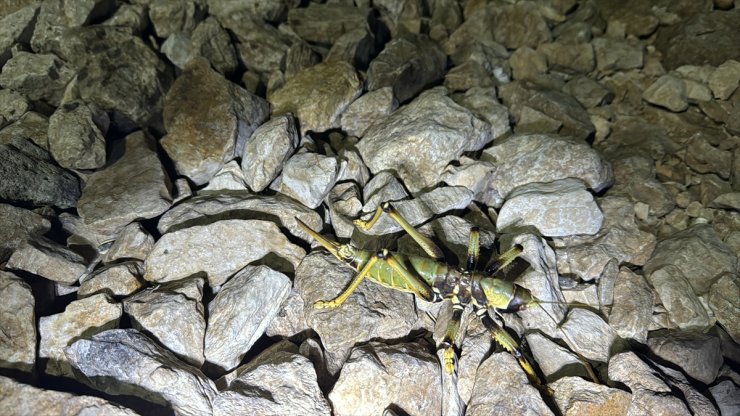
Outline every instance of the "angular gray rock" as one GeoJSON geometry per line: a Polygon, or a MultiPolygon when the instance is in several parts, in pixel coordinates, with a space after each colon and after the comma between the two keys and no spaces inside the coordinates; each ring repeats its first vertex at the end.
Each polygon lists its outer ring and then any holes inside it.
{"type": "Polygon", "coordinates": [[[235,368],[276,316],[290,292],[291,283],[288,277],[265,266],[246,266],[223,286],[209,306],[208,327],[205,336],[205,357],[208,362],[216,365],[225,371],[229,371],[235,368]]]}
{"type": "Polygon", "coordinates": [[[212,191],[219,191],[230,190],[243,191],[247,189],[243,172],[236,160],[231,160],[224,165],[213,177],[209,182],[207,186],[199,190],[199,193],[204,193],[212,191]]]}
{"type": "Polygon", "coordinates": [[[316,372],[312,363],[307,358],[292,351],[271,348],[261,354],[251,362],[235,371],[240,374],[229,384],[228,389],[221,392],[214,402],[214,415],[255,414],[294,415],[331,415],[331,410],[318,385],[316,372]]]}
{"type": "Polygon", "coordinates": [[[204,278],[192,278],[157,286],[146,290],[124,299],[123,304],[124,310],[131,320],[132,327],[149,336],[184,361],[198,368],[204,363],[204,339],[206,328],[204,309],[202,301],[204,278]]]}
{"type": "Polygon", "coordinates": [[[643,94],[643,98],[648,102],[652,104],[667,108],[669,110],[676,112],[684,111],[688,108],[687,93],[685,83],[678,78],[671,75],[664,75],[659,78],[646,89],[643,94]]]}
{"type": "Polygon", "coordinates": [[[606,37],[601,37],[592,40],[596,62],[596,66],[599,71],[603,73],[611,73],[618,71],[633,69],[642,68],[644,61],[642,47],[638,44],[631,44],[623,40],[606,37]]]}
{"type": "Polygon", "coordinates": [[[6,261],[17,248],[34,237],[47,233],[51,227],[50,221],[46,218],[32,211],[8,204],[0,203],[0,262],[6,261]]]}
{"type": "Polygon", "coordinates": [[[658,295],[660,301],[667,311],[671,322],[680,328],[703,330],[708,328],[711,324],[707,312],[702,303],[692,289],[689,281],[684,273],[676,265],[667,265],[654,270],[646,276],[658,295]]]}
{"type": "Polygon", "coordinates": [[[717,403],[718,406],[722,415],[728,414],[726,415],[737,414],[740,410],[740,399],[737,398],[740,396],[740,388],[731,380],[725,380],[709,388],[712,396],[717,403]]]}
{"type": "Polygon", "coordinates": [[[109,119],[107,114],[80,101],[66,102],[56,110],[49,120],[49,150],[56,161],[63,167],[70,169],[97,169],[103,166],[106,160],[106,146],[105,137],[109,124],[109,119]]]}
{"type": "Polygon", "coordinates": [[[625,339],[633,340],[642,344],[646,343],[649,329],[652,323],[653,304],[656,296],[644,277],[634,273],[629,269],[624,267],[619,270],[614,286],[613,302],[608,321],[610,326],[614,328],[619,336],[625,339]]]}
{"type": "Polygon", "coordinates": [[[17,42],[28,43],[33,32],[35,20],[38,12],[38,4],[31,3],[17,10],[7,13],[0,13],[4,16],[0,20],[0,68],[11,58],[12,52],[12,48],[17,42]]]}
{"type": "Polygon", "coordinates": [[[525,119],[527,109],[533,110],[563,125],[556,131],[563,136],[572,136],[578,139],[584,139],[596,131],[589,115],[577,100],[563,91],[550,88],[529,86],[519,81],[515,81],[504,85],[499,88],[499,95],[504,104],[509,108],[509,112],[518,123],[525,119]]]}
{"type": "MultiPolygon", "coordinates": [[[[472,202],[473,194],[467,189],[460,186],[454,187],[439,187],[427,192],[419,194],[417,198],[392,202],[393,207],[413,226],[417,226],[425,222],[434,216],[456,209],[462,209],[466,207],[472,202]]],[[[372,235],[383,235],[401,231],[400,225],[385,214],[376,223],[372,228],[362,232],[372,235]]],[[[366,221],[372,216],[373,212],[362,215],[366,221]]],[[[376,198],[378,205],[383,202],[380,198],[376,198]]],[[[367,203],[364,207],[368,207],[367,203]]]]}
{"type": "Polygon", "coordinates": [[[307,207],[314,209],[319,206],[336,182],[340,172],[339,162],[333,157],[310,152],[304,152],[293,155],[284,165],[278,191],[300,202],[307,207]]]}
{"type": "Polygon", "coordinates": [[[714,381],[723,362],[722,354],[720,350],[720,340],[716,337],[698,332],[682,331],[666,331],[668,332],[652,333],[647,341],[647,345],[654,354],[664,360],[680,367],[689,376],[706,384],[710,384],[714,381]]]}
{"type": "Polygon", "coordinates": [[[265,189],[278,175],[291,155],[298,146],[300,140],[295,119],[292,115],[286,114],[269,120],[256,129],[247,143],[241,156],[242,160],[241,166],[245,182],[253,192],[259,192],[265,189]]]}
{"type": "Polygon", "coordinates": [[[309,131],[322,132],[339,126],[339,120],[341,115],[345,110],[362,92],[362,82],[354,68],[349,63],[338,61],[330,61],[306,68],[298,72],[291,78],[278,90],[268,95],[268,99],[273,107],[273,117],[291,112],[298,120],[301,133],[304,134],[309,131]]]}
{"type": "Polygon", "coordinates": [[[578,377],[564,377],[547,386],[553,390],[554,399],[561,413],[566,416],[606,414],[627,414],[631,401],[631,394],[615,388],[611,388],[605,385],[595,384],[578,377]]]}
{"type": "Polygon", "coordinates": [[[0,271],[0,367],[7,369],[15,369],[27,372],[31,372],[36,362],[36,345],[37,339],[35,319],[35,302],[30,286],[19,277],[9,272],[0,271]]]}
{"type": "Polygon", "coordinates": [[[197,54],[206,58],[211,64],[215,70],[223,74],[228,74],[234,71],[238,65],[236,53],[229,34],[220,24],[218,20],[213,17],[208,17],[200,22],[192,33],[190,40],[192,49],[191,53],[197,54]]]}
{"type": "Polygon", "coordinates": [[[427,86],[442,79],[446,68],[446,56],[436,42],[423,35],[415,35],[407,34],[395,38],[386,44],[378,56],[370,63],[367,74],[368,80],[368,90],[372,91],[386,87],[391,87],[395,98],[400,102],[404,102],[415,96],[427,86]]]}
{"type": "MultiPolygon", "coordinates": [[[[27,139],[44,150],[48,151],[48,128],[49,124],[48,117],[33,111],[25,111],[24,113],[16,115],[12,109],[10,117],[18,119],[11,124],[0,130],[0,144],[11,144],[16,143],[16,146],[24,149],[28,146],[18,144],[24,142],[20,139],[27,139]]],[[[44,153],[40,153],[37,157],[41,159],[52,158],[44,153]]],[[[36,152],[26,148],[32,154],[36,154],[36,152]]],[[[13,92],[9,90],[0,90],[3,92],[13,92]]],[[[1,99],[5,96],[0,96],[1,99]]],[[[12,105],[12,102],[7,104],[12,105]]],[[[30,103],[25,104],[30,106],[30,103]]]]}
{"type": "Polygon", "coordinates": [[[531,135],[515,135],[485,150],[482,159],[492,162],[498,169],[491,186],[497,190],[497,200],[503,200],[515,187],[532,182],[549,182],[570,177],[579,178],[588,185],[589,189],[598,192],[612,184],[613,176],[610,166],[587,143],[551,135],[533,134],[531,135]]]}
{"type": "Polygon", "coordinates": [[[94,104],[106,111],[112,112],[140,126],[151,126],[159,131],[162,131],[161,113],[164,102],[164,92],[169,89],[172,81],[172,74],[170,69],[142,39],[129,33],[125,28],[97,25],[66,29],[61,39],[60,56],[71,64],[82,76],[78,76],[77,81],[80,97],[84,102],[94,104]],[[110,65],[114,62],[130,62],[128,66],[114,70],[110,65]]]}
{"type": "Polygon", "coordinates": [[[606,196],[599,199],[599,205],[604,215],[604,222],[601,230],[595,238],[566,237],[556,243],[556,247],[558,266],[558,272],[562,274],[573,274],[586,281],[599,279],[608,263],[615,260],[620,264],[625,263],[641,266],[647,261],[655,248],[656,238],[653,234],[639,229],[635,214],[634,204],[625,198],[616,196],[606,196]],[[566,247],[560,247],[561,243],[566,247]]]}
{"type": "Polygon", "coordinates": [[[398,100],[395,98],[392,87],[384,87],[365,93],[350,104],[342,114],[340,123],[343,130],[352,136],[362,137],[370,126],[375,122],[383,119],[393,113],[398,107],[398,100]]]}
{"type": "Polygon", "coordinates": [[[575,376],[588,377],[587,371],[580,360],[573,353],[542,335],[538,333],[526,334],[526,341],[534,359],[538,366],[545,376],[548,381],[556,380],[564,375],[566,379],[575,376]]]}
{"type": "Polygon", "coordinates": [[[109,263],[121,259],[134,259],[143,261],[151,250],[154,244],[154,239],[144,228],[140,222],[132,222],[124,227],[119,233],[116,239],[104,255],[104,261],[109,263]]]}
{"type": "Polygon", "coordinates": [[[538,391],[530,385],[526,375],[515,358],[507,352],[493,353],[480,367],[477,372],[476,379],[471,398],[465,415],[476,416],[490,415],[497,413],[531,415],[552,415],[552,412],[542,399],[538,391]]]}
{"type": "Polygon", "coordinates": [[[740,64],[737,60],[729,59],[717,67],[708,78],[707,82],[714,96],[715,97],[720,100],[725,100],[729,98],[737,88],[740,81],[740,64]]]}
{"type": "Polygon", "coordinates": [[[19,51],[3,66],[0,75],[0,87],[18,92],[33,101],[42,101],[52,106],[59,106],[66,86],[74,76],[74,71],[55,55],[51,54],[35,54],[23,51],[19,51]]]}
{"type": "Polygon", "coordinates": [[[359,69],[364,69],[368,67],[370,60],[376,55],[376,38],[367,27],[359,27],[348,31],[338,38],[334,43],[326,57],[326,61],[335,60],[339,60],[347,62],[359,69]]]}
{"type": "Polygon", "coordinates": [[[121,394],[137,396],[154,403],[170,406],[176,414],[192,416],[211,414],[213,401],[217,393],[215,385],[199,371],[179,361],[174,355],[134,329],[114,329],[97,334],[88,339],[80,339],[65,349],[65,354],[70,363],[84,376],[83,381],[95,388],[109,394],[121,394]]]}
{"type": "Polygon", "coordinates": [[[689,382],[684,374],[680,371],[654,363],[664,374],[666,383],[673,389],[677,389],[682,393],[686,403],[693,414],[698,414],[712,416],[718,416],[720,415],[715,406],[708,397],[701,393],[693,386],[689,382]]]}
{"type": "Polygon", "coordinates": [[[535,226],[544,237],[560,237],[579,234],[593,235],[599,231],[604,221],[603,214],[594,200],[593,195],[587,191],[583,182],[577,179],[569,178],[546,183],[529,183],[516,188],[509,194],[499,213],[496,225],[498,229],[504,229],[508,226],[535,226]]]}
{"type": "Polygon", "coordinates": [[[515,49],[525,46],[536,48],[539,44],[551,41],[551,34],[546,19],[548,17],[540,6],[533,2],[524,2],[504,6],[498,9],[494,19],[491,31],[495,40],[510,49],[515,49]]]}
{"type": "Polygon", "coordinates": [[[608,362],[612,349],[613,344],[617,341],[618,335],[600,316],[590,310],[579,308],[575,308],[570,310],[567,316],[567,320],[562,324],[562,329],[569,337],[575,345],[570,345],[574,350],[590,360],[601,362],[608,362]]]}
{"type": "Polygon", "coordinates": [[[697,224],[684,231],[675,234],[657,244],[655,251],[649,261],[645,264],[644,269],[647,274],[651,274],[657,269],[670,265],[676,266],[688,281],[695,294],[700,295],[706,293],[714,282],[725,273],[734,274],[737,269],[737,255],[720,238],[714,229],[708,225],[697,224]]]}
{"type": "Polygon", "coordinates": [[[327,253],[314,252],[305,257],[297,269],[295,275],[295,287],[304,302],[304,313],[308,324],[319,336],[326,351],[328,371],[333,374],[337,373],[348,356],[351,348],[359,343],[378,338],[383,339],[396,339],[406,336],[412,328],[417,319],[413,295],[385,288],[374,282],[363,282],[341,307],[333,310],[314,309],[314,303],[319,300],[330,300],[343,291],[357,272],[327,253]]]}
{"type": "Polygon", "coordinates": [[[58,416],[73,415],[100,416],[137,416],[136,412],[98,397],[63,392],[43,389],[20,383],[6,377],[0,376],[0,408],[5,409],[13,414],[58,416]]]}
{"type": "Polygon", "coordinates": [[[387,345],[377,342],[372,342],[366,345],[353,350],[329,396],[334,410],[338,414],[378,415],[391,405],[409,415],[422,415],[441,414],[440,379],[439,375],[440,369],[435,355],[430,354],[424,347],[415,343],[406,343],[394,345],[387,345]]]}
{"type": "Polygon", "coordinates": [[[370,16],[370,9],[363,7],[358,7],[336,3],[334,4],[312,4],[308,7],[302,8],[291,8],[288,12],[288,24],[295,33],[306,41],[324,44],[332,44],[340,38],[346,32],[359,28],[368,27],[368,20],[370,16]]]}
{"type": "Polygon", "coordinates": [[[70,172],[59,167],[51,162],[51,157],[48,152],[38,147],[28,139],[12,139],[8,144],[0,144],[0,198],[7,201],[35,205],[51,205],[64,209],[74,207],[80,197],[80,184],[78,179],[70,172]]]}
{"type": "Polygon", "coordinates": [[[205,58],[200,57],[192,60],[168,92],[164,108],[164,121],[167,134],[161,141],[162,146],[173,161],[178,172],[186,176],[197,185],[205,184],[221,169],[226,162],[241,154],[245,144],[255,129],[269,116],[269,103],[225,79],[222,75],[211,69],[210,65],[205,58]]]}
{"type": "Polygon", "coordinates": [[[218,286],[223,284],[235,273],[251,262],[261,259],[270,253],[275,254],[296,267],[305,254],[303,249],[293,244],[284,236],[275,223],[259,220],[222,220],[205,225],[198,225],[165,234],[159,239],[146,259],[146,271],[144,278],[149,281],[161,283],[182,279],[200,272],[206,272],[210,287],[218,286]]]}
{"type": "Polygon", "coordinates": [[[21,270],[57,282],[70,285],[75,283],[86,272],[87,263],[82,256],[70,249],[44,237],[38,237],[26,242],[12,253],[5,267],[12,270],[21,270]]]}
{"type": "Polygon", "coordinates": [[[192,32],[196,25],[199,17],[198,2],[191,0],[186,1],[167,1],[153,2],[149,4],[148,12],[149,18],[154,28],[156,35],[161,38],[165,38],[176,32],[192,32]]]}
{"type": "Polygon", "coordinates": [[[436,184],[441,180],[440,173],[447,164],[461,156],[463,152],[479,150],[492,140],[490,125],[448,97],[444,88],[436,88],[423,93],[409,104],[399,109],[384,120],[380,120],[369,127],[357,147],[368,167],[375,174],[384,170],[395,170],[408,189],[413,193],[436,184]]]}
{"type": "Polygon", "coordinates": [[[168,176],[157,155],[155,141],[143,132],[143,130],[129,135],[125,138],[125,150],[122,156],[112,164],[90,175],[77,205],[79,215],[85,223],[98,232],[113,237],[132,221],[156,217],[168,209],[172,203],[171,186],[168,176]]]}
{"type": "Polygon", "coordinates": [[[122,305],[114,301],[106,294],[99,294],[94,296],[71,302],[62,313],[41,317],[39,321],[39,358],[48,360],[44,370],[46,374],[71,377],[75,378],[67,356],[65,356],[64,349],[73,342],[84,336],[90,336],[118,326],[122,313],[122,305]]]}
{"type": "Polygon", "coordinates": [[[732,338],[736,342],[740,341],[740,300],[737,294],[740,293],[740,282],[737,275],[729,274],[725,274],[711,286],[709,296],[708,303],[717,320],[732,338]]]}
{"type": "Polygon", "coordinates": [[[268,196],[252,194],[246,191],[240,192],[233,191],[200,195],[187,199],[166,212],[160,219],[157,229],[162,233],[176,231],[192,225],[204,225],[221,218],[278,220],[281,226],[289,230],[291,234],[307,241],[311,239],[307,233],[300,228],[295,220],[296,217],[314,229],[321,228],[322,218],[314,211],[309,209],[291,198],[280,195],[268,196]]]}
{"type": "Polygon", "coordinates": [[[18,93],[11,90],[2,89],[4,90],[0,90],[0,129],[19,120],[30,108],[30,104],[27,98],[18,93]]]}
{"type": "Polygon", "coordinates": [[[143,273],[143,262],[134,260],[115,263],[101,267],[81,281],[77,294],[78,298],[85,297],[100,293],[105,293],[113,297],[123,297],[128,296],[136,292],[144,286],[141,276],[143,273]]]}

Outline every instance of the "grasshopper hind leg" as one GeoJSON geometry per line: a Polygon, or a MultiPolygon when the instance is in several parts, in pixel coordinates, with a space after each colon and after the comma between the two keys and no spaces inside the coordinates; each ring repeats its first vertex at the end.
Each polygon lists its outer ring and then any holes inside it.
{"type": "Polygon", "coordinates": [[[441,348],[444,348],[444,368],[447,373],[450,374],[454,373],[456,366],[455,344],[454,344],[461,326],[461,321],[464,307],[461,303],[453,301],[453,311],[451,319],[448,324],[445,335],[440,345],[441,348]]]}

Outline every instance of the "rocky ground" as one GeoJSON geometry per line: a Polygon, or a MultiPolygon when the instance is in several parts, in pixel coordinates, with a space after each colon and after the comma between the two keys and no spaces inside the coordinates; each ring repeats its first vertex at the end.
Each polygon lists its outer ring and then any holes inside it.
{"type": "Polygon", "coordinates": [[[255,0],[113,1],[0,1],[0,408],[3,414],[368,415],[612,414],[733,415],[740,413],[740,265],[740,7],[732,0],[535,0],[339,0],[322,2],[255,0]],[[419,252],[419,248],[386,217],[366,234],[353,228],[352,219],[369,217],[382,201],[390,201],[412,223],[444,247],[447,263],[461,264],[471,226],[479,226],[485,258],[518,242],[525,250],[515,280],[541,298],[557,325],[538,309],[503,315],[505,326],[522,340],[548,387],[535,389],[513,356],[498,349],[479,321],[466,315],[455,376],[441,371],[439,345],[452,312],[449,304],[435,304],[365,281],[339,310],[314,310],[313,302],[340,294],[355,272],[320,248],[297,224],[296,218],[328,236],[366,248],[419,252]],[[599,384],[589,378],[578,354],[596,370],[599,384]]]}

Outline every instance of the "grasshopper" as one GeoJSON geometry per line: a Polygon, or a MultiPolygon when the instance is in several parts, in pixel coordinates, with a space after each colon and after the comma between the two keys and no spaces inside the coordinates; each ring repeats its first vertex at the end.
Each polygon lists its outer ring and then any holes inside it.
{"type": "MultiPolygon", "coordinates": [[[[380,205],[369,221],[355,220],[355,226],[368,231],[384,213],[398,223],[421,247],[429,257],[405,255],[384,249],[377,252],[359,249],[327,239],[296,218],[299,225],[334,256],[351,266],[358,272],[346,289],[331,301],[320,300],[314,303],[315,308],[339,308],[366,277],[385,287],[411,293],[429,302],[438,302],[448,299],[452,302],[453,313],[440,346],[444,351],[444,370],[451,375],[455,370],[456,358],[454,341],[460,329],[463,312],[466,306],[470,305],[494,340],[515,357],[533,385],[542,386],[540,380],[531,364],[522,352],[519,343],[488,314],[489,307],[498,312],[514,312],[540,306],[543,302],[533,296],[529,290],[517,284],[493,277],[518,257],[522,252],[522,246],[516,245],[494,260],[485,272],[476,271],[480,250],[480,233],[477,227],[473,227],[470,232],[466,268],[456,268],[443,262],[443,251],[427,237],[415,230],[388,201],[380,205]]],[[[589,365],[582,359],[590,375],[597,380],[589,365]]]]}

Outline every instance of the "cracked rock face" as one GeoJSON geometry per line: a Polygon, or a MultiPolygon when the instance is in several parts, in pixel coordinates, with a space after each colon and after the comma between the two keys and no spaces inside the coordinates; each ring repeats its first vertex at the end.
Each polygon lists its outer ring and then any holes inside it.
{"type": "Polygon", "coordinates": [[[740,413],[740,346],[740,63],[737,0],[396,1],[146,0],[16,0],[0,2],[0,369],[0,409],[20,414],[349,415],[631,414],[720,415],[740,413]],[[418,280],[422,296],[403,291],[405,279],[418,280]],[[494,290],[477,291],[483,276],[492,278],[494,290]]]}

